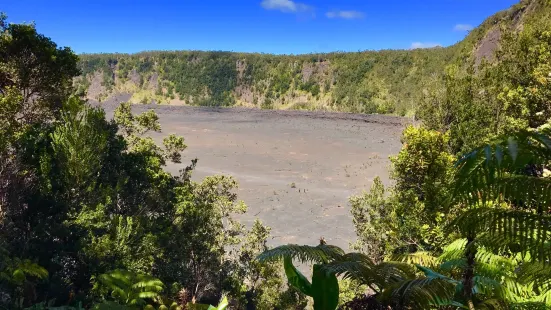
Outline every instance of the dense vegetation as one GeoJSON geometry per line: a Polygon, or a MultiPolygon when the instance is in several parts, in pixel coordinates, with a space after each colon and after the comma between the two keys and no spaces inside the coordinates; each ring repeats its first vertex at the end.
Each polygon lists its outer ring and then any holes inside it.
{"type": "Polygon", "coordinates": [[[257,222],[248,230],[233,219],[233,215],[246,212],[246,205],[236,200],[236,182],[231,178],[220,176],[207,177],[200,183],[189,180],[197,161],[192,162],[176,177],[162,170],[167,161],[179,161],[186,146],[182,137],[171,135],[164,139],[162,147],[156,145],[145,133],[161,130],[157,116],[151,111],[133,116],[127,103],[116,109],[113,121],[107,120],[102,109],[89,106],[79,98],[72,96],[72,79],[79,74],[76,56],[67,48],[59,48],[48,38],[38,34],[33,25],[6,23],[6,16],[0,19],[0,211],[0,308],[5,309],[33,308],[38,309],[59,305],[104,309],[132,309],[152,305],[158,307],[185,305],[189,302],[207,302],[216,304],[223,294],[230,295],[232,307],[243,308],[250,304],[287,308],[286,303],[299,304],[303,299],[292,290],[288,291],[275,266],[258,264],[253,258],[265,248],[270,229],[257,222]]]}
{"type": "Polygon", "coordinates": [[[131,100],[136,103],[148,103],[152,101],[163,103],[171,102],[213,106],[243,105],[264,108],[319,109],[371,113],[394,113],[402,115],[415,110],[422,96],[422,87],[441,74],[446,63],[450,61],[456,49],[437,48],[429,50],[416,50],[319,54],[296,56],[280,56],[261,54],[243,54],[239,53],[186,51],[178,52],[145,52],[131,55],[117,54],[81,55],[79,65],[83,75],[78,81],[81,95],[88,90],[87,95],[90,99],[102,100],[115,92],[128,92],[134,94],[131,100]]]}
{"type": "Polygon", "coordinates": [[[428,308],[505,309],[551,309],[551,219],[550,215],[551,160],[551,1],[530,1],[522,4],[531,13],[525,16],[521,27],[501,29],[501,43],[491,63],[474,59],[464,66],[448,65],[442,80],[442,86],[430,88],[420,106],[423,126],[406,128],[403,134],[403,149],[392,160],[393,187],[385,188],[379,180],[375,181],[370,191],[350,199],[354,223],[358,238],[350,253],[323,243],[315,247],[287,245],[270,250],[261,255],[261,260],[270,262],[284,258],[285,270],[292,270],[291,258],[304,262],[314,262],[314,267],[325,271],[325,285],[314,287],[314,277],[311,283],[297,272],[286,272],[290,282],[319,305],[316,309],[334,309],[333,302],[339,298],[337,283],[329,279],[341,276],[368,287],[355,300],[347,304],[352,309],[424,309],[428,308]],[[330,300],[315,298],[320,295],[331,296],[330,300]]]}
{"type": "Polygon", "coordinates": [[[186,52],[85,56],[79,61],[69,48],[59,48],[50,39],[37,33],[33,25],[7,23],[4,14],[0,19],[0,223],[0,308],[14,309],[207,309],[209,303],[215,309],[303,309],[309,305],[316,309],[551,309],[551,5],[550,0],[533,0],[522,3],[486,22],[463,42],[450,49],[302,56],[281,56],[186,52]],[[196,183],[189,178],[198,162],[194,160],[175,177],[162,169],[167,161],[179,162],[186,147],[183,137],[169,135],[159,147],[146,133],[161,130],[157,116],[151,111],[134,116],[127,102],[116,109],[113,120],[107,120],[102,109],[91,106],[81,99],[88,81],[92,88],[99,77],[105,86],[120,90],[126,79],[141,87],[157,83],[154,96],[185,96],[195,104],[234,105],[235,89],[248,85],[275,94],[258,103],[268,108],[280,107],[283,99],[303,91],[329,100],[330,105],[361,112],[397,110],[402,99],[414,100],[423,125],[405,128],[402,149],[392,160],[393,186],[386,188],[377,178],[370,191],[350,199],[353,222],[358,238],[348,253],[321,240],[318,246],[283,245],[270,250],[266,244],[270,230],[258,221],[248,229],[233,218],[247,210],[237,199],[234,179],[215,175],[196,183]],[[442,53],[429,66],[415,70],[436,70],[428,80],[411,72],[396,80],[378,79],[391,67],[393,78],[412,67],[378,66],[398,60],[418,64],[432,53],[442,53]],[[460,56],[488,32],[499,30],[501,43],[493,58],[460,56]],[[304,63],[293,66],[299,60],[318,66],[317,73],[304,80],[304,63]],[[314,263],[309,281],[292,263],[314,263]],[[421,86],[424,90],[401,97],[397,92],[421,86]],[[399,84],[416,76],[404,89],[399,84]],[[329,56],[332,70],[318,69],[329,63],[329,56]],[[444,65],[456,56],[459,63],[444,65]]]}
{"type": "Polygon", "coordinates": [[[268,109],[301,109],[342,111],[360,113],[381,113],[413,116],[422,109],[419,105],[430,91],[442,87],[446,65],[456,64],[463,68],[466,63],[474,62],[478,64],[485,59],[491,59],[496,47],[490,44],[492,34],[499,34],[500,28],[515,28],[522,24],[525,16],[534,13],[529,0],[494,15],[472,32],[461,42],[446,48],[403,50],[368,51],[353,53],[338,53],[299,55],[280,55],[190,51],[154,51],[135,54],[81,54],[79,65],[83,75],[76,80],[79,93],[84,94],[90,99],[102,101],[117,93],[132,93],[131,103],[165,103],[216,106],[242,105],[268,109]]]}

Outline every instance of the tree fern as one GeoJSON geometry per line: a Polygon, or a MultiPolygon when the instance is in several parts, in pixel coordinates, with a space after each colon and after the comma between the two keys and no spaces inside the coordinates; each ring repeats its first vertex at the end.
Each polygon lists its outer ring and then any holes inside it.
{"type": "Polygon", "coordinates": [[[330,302],[328,308],[317,308],[320,303],[316,301],[332,294],[329,288],[334,287],[339,288],[335,285],[327,286],[316,285],[316,283],[330,283],[336,281],[336,276],[341,276],[345,279],[352,279],[361,284],[367,285],[385,304],[406,305],[413,307],[424,305],[449,304],[453,301],[451,297],[454,293],[455,281],[440,275],[418,265],[419,269],[431,275],[421,278],[416,277],[415,267],[405,262],[383,262],[376,265],[367,255],[360,253],[345,253],[342,249],[322,243],[316,247],[308,246],[289,245],[281,246],[265,252],[258,257],[263,261],[270,261],[283,258],[286,272],[290,284],[305,294],[314,298],[314,309],[334,309],[335,305],[330,302]],[[314,274],[311,284],[291,263],[292,257],[304,262],[319,262],[314,267],[314,274]],[[325,281],[320,281],[320,277],[326,279],[325,281]]]}
{"type": "Polygon", "coordinates": [[[414,265],[420,265],[425,266],[432,267],[437,265],[439,261],[437,257],[436,257],[431,253],[427,251],[419,251],[412,253],[402,253],[390,255],[389,261],[402,262],[414,265]]]}
{"type": "Polygon", "coordinates": [[[279,246],[264,252],[257,257],[262,262],[279,260],[287,257],[298,260],[303,263],[307,262],[326,263],[342,258],[344,251],[338,247],[322,243],[317,246],[299,245],[292,244],[279,246]]]}
{"type": "Polygon", "coordinates": [[[93,289],[99,292],[108,292],[110,295],[118,304],[132,306],[144,306],[147,300],[156,301],[164,287],[163,283],[158,279],[148,275],[136,273],[130,271],[118,269],[108,273],[99,275],[93,289]]]}
{"type": "Polygon", "coordinates": [[[406,280],[415,278],[415,271],[411,264],[399,262],[383,262],[378,264],[374,264],[367,255],[359,253],[347,253],[340,259],[324,265],[324,269],[337,275],[341,276],[345,279],[352,279],[357,281],[358,283],[367,285],[376,292],[379,293],[389,286],[406,280]]]}
{"type": "MultiPolygon", "coordinates": [[[[30,277],[37,279],[46,279],[48,276],[48,271],[41,266],[29,260],[22,260],[18,258],[12,258],[8,257],[6,251],[5,255],[1,255],[2,260],[0,263],[0,279],[2,282],[15,284],[16,286],[24,284],[28,279],[30,277]]],[[[3,251],[0,247],[0,251],[4,252],[3,251]]]]}
{"type": "Polygon", "coordinates": [[[452,231],[457,231],[468,240],[465,247],[466,264],[463,277],[464,295],[469,303],[469,308],[473,308],[472,298],[475,287],[474,269],[478,249],[481,245],[497,254],[506,253],[518,253],[535,261],[548,263],[551,259],[551,244],[549,240],[551,235],[551,216],[544,214],[550,210],[551,196],[551,179],[542,177],[543,168],[551,161],[551,144],[550,131],[546,129],[539,132],[533,131],[522,131],[475,150],[461,158],[458,163],[454,184],[455,189],[452,203],[462,205],[466,210],[447,227],[452,231]]]}
{"type": "Polygon", "coordinates": [[[452,279],[429,269],[418,265],[418,269],[422,271],[426,276],[403,281],[390,286],[383,292],[383,299],[387,300],[394,306],[400,308],[425,309],[436,306],[448,306],[457,304],[453,299],[458,281],[452,279]]]}
{"type": "Polygon", "coordinates": [[[327,245],[322,238],[319,245],[314,247],[310,246],[288,245],[280,246],[262,253],[257,257],[261,262],[265,262],[283,259],[285,271],[290,285],[294,287],[304,294],[313,298],[313,302],[314,310],[332,310],[336,309],[339,299],[339,287],[337,278],[334,272],[324,268],[326,264],[341,260],[345,254],[343,250],[336,246],[327,245]],[[314,262],[312,278],[311,284],[306,278],[292,263],[293,258],[303,262],[314,262]]]}
{"type": "Polygon", "coordinates": [[[466,211],[455,219],[451,224],[452,229],[457,229],[464,235],[474,235],[478,236],[478,241],[486,246],[497,250],[507,248],[521,252],[525,255],[529,254],[534,260],[547,261],[551,259],[551,222],[551,216],[532,213],[525,211],[498,208],[484,207],[476,207],[466,211]]]}
{"type": "Polygon", "coordinates": [[[551,131],[545,130],[540,132],[528,131],[523,131],[508,137],[503,137],[493,143],[474,150],[460,159],[457,164],[457,171],[455,185],[455,201],[472,205],[481,204],[485,206],[489,203],[504,201],[526,207],[533,207],[541,211],[545,207],[549,207],[551,196],[551,179],[545,178],[540,178],[537,172],[544,165],[551,161],[551,139],[549,135],[551,131]],[[531,169],[531,173],[525,173],[531,169]]]}

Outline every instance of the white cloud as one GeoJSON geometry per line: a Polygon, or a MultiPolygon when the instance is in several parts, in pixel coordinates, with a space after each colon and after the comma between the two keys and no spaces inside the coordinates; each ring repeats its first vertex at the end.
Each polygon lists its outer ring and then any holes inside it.
{"type": "Polygon", "coordinates": [[[454,31],[470,31],[474,29],[474,27],[472,25],[468,24],[458,24],[454,26],[454,31]]]}
{"type": "Polygon", "coordinates": [[[292,1],[293,0],[262,0],[261,5],[264,9],[271,10],[277,10],[282,12],[291,13],[296,13],[308,11],[312,9],[311,7],[305,4],[292,1]]]}
{"type": "Polygon", "coordinates": [[[415,42],[411,44],[410,49],[430,48],[437,47],[441,47],[441,44],[437,43],[425,42],[415,42]]]}
{"type": "Polygon", "coordinates": [[[348,11],[330,11],[326,13],[326,17],[332,19],[336,18],[349,19],[361,19],[365,17],[365,14],[362,12],[350,10],[348,11]]]}

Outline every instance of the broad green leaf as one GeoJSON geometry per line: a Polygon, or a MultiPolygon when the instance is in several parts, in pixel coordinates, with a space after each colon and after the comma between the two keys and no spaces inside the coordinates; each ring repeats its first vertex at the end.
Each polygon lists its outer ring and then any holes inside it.
{"type": "Polygon", "coordinates": [[[312,288],[311,286],[312,295],[314,302],[314,310],[334,310],[337,308],[339,300],[339,288],[338,281],[334,273],[330,273],[323,270],[322,266],[316,264],[313,267],[312,288]]]}
{"type": "Polygon", "coordinates": [[[304,294],[312,297],[311,287],[311,283],[307,280],[305,276],[296,269],[292,263],[292,259],[289,257],[284,257],[284,267],[286,275],[290,284],[304,294]]]}

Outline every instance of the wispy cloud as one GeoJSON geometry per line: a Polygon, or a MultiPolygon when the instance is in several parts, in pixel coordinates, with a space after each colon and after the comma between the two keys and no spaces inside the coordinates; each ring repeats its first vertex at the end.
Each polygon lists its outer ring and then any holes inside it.
{"type": "Polygon", "coordinates": [[[290,0],[262,0],[261,5],[264,9],[271,10],[276,10],[287,13],[299,13],[304,12],[311,11],[313,8],[305,4],[297,2],[290,0]]]}
{"type": "Polygon", "coordinates": [[[442,45],[438,43],[428,42],[413,42],[410,47],[410,49],[430,48],[436,47],[440,47],[442,45]]]}
{"type": "Polygon", "coordinates": [[[454,31],[462,31],[460,32],[466,31],[470,31],[474,29],[474,27],[472,25],[468,24],[458,24],[454,26],[454,31]]]}
{"type": "Polygon", "coordinates": [[[330,11],[326,13],[326,17],[332,19],[338,18],[351,20],[354,19],[362,19],[366,16],[363,12],[351,10],[345,11],[347,10],[338,10],[334,11],[330,11]]]}

